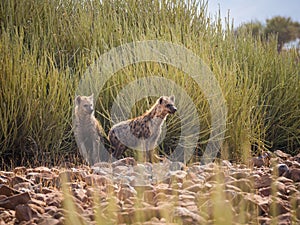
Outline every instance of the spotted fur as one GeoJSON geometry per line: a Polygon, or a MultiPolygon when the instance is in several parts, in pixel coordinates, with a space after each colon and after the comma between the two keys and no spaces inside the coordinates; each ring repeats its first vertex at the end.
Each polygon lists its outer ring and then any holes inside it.
{"type": "Polygon", "coordinates": [[[120,158],[125,151],[129,148],[146,151],[146,153],[148,160],[151,160],[150,156],[150,152],[157,144],[158,139],[161,133],[161,129],[164,122],[168,114],[174,114],[177,110],[174,105],[175,97],[173,96],[161,96],[152,107],[152,108],[141,116],[125,121],[123,121],[113,126],[109,132],[108,137],[110,142],[113,149],[113,156],[118,159],[120,158]]]}

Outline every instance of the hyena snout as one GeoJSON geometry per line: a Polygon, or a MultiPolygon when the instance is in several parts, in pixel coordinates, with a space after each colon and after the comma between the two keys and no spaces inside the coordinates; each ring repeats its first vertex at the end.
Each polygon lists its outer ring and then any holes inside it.
{"type": "Polygon", "coordinates": [[[93,113],[94,109],[92,105],[84,105],[85,109],[85,111],[89,114],[93,113]]]}
{"type": "Polygon", "coordinates": [[[173,105],[172,105],[168,106],[168,107],[170,114],[174,114],[177,110],[177,108],[173,105]]]}

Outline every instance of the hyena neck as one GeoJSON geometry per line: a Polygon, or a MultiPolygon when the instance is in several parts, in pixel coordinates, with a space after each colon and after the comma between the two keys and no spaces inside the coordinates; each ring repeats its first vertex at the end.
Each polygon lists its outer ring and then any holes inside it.
{"type": "Polygon", "coordinates": [[[94,115],[92,112],[92,114],[88,114],[84,113],[82,114],[78,114],[80,115],[78,119],[79,119],[80,122],[87,124],[87,123],[91,123],[93,119],[94,115]]]}
{"type": "Polygon", "coordinates": [[[158,105],[156,105],[150,109],[146,114],[146,116],[150,119],[158,118],[162,119],[162,121],[165,119],[168,114],[169,113],[165,113],[159,112],[159,110],[158,105]]]}

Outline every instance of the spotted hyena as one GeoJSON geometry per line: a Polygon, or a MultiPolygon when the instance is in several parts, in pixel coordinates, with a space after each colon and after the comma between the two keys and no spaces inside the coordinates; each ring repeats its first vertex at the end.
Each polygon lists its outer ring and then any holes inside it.
{"type": "Polygon", "coordinates": [[[87,161],[92,165],[97,162],[104,160],[100,157],[107,157],[106,151],[101,151],[101,147],[100,142],[104,143],[105,138],[105,133],[102,127],[94,115],[94,98],[93,94],[90,96],[77,96],[75,99],[75,105],[74,122],[73,126],[75,136],[79,149],[86,161],[87,161]]]}
{"type": "Polygon", "coordinates": [[[113,156],[118,159],[119,159],[127,148],[142,150],[146,151],[146,157],[151,160],[150,154],[150,150],[153,150],[157,144],[158,139],[161,133],[162,126],[168,114],[174,114],[177,110],[174,105],[175,97],[173,96],[161,96],[152,107],[152,108],[141,116],[125,121],[119,123],[114,125],[109,132],[108,137],[109,140],[113,149],[113,156]]]}

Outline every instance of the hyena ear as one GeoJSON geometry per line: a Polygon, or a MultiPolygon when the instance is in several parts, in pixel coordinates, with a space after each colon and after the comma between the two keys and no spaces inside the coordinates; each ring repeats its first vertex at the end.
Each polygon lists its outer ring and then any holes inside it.
{"type": "Polygon", "coordinates": [[[171,97],[170,95],[170,100],[173,102],[175,102],[175,96],[173,94],[171,97]]]}
{"type": "Polygon", "coordinates": [[[163,97],[160,97],[158,101],[160,105],[161,104],[163,103],[163,97]]]}
{"type": "Polygon", "coordinates": [[[92,102],[94,99],[94,94],[92,92],[92,95],[88,97],[92,102]]]}
{"type": "Polygon", "coordinates": [[[81,96],[79,95],[77,96],[76,96],[75,100],[75,104],[78,105],[80,104],[81,100],[81,96]]]}

